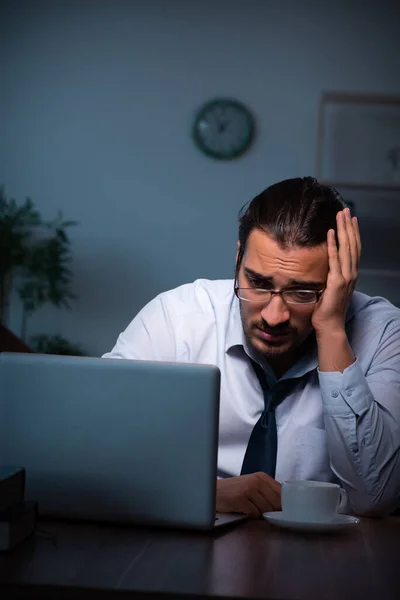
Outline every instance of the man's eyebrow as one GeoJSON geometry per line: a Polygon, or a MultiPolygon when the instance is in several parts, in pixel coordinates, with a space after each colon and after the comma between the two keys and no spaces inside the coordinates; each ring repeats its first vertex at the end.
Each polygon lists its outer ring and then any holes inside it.
{"type": "Polygon", "coordinates": [[[256,272],[249,268],[245,267],[244,270],[246,275],[251,278],[256,279],[256,280],[264,283],[265,284],[271,284],[274,282],[273,281],[272,277],[262,275],[262,274],[256,272]]]}
{"type": "MultiPolygon", "coordinates": [[[[286,287],[295,287],[305,289],[318,290],[318,291],[324,288],[326,284],[322,281],[310,281],[302,280],[290,279],[286,287]]],[[[273,278],[269,276],[265,276],[249,268],[245,267],[244,269],[245,273],[248,277],[252,278],[258,281],[264,285],[269,285],[273,284],[273,278]]]]}
{"type": "Polygon", "coordinates": [[[313,281],[299,280],[291,279],[288,283],[288,287],[301,287],[304,289],[316,289],[320,290],[324,288],[326,284],[325,282],[317,281],[313,281]]]}

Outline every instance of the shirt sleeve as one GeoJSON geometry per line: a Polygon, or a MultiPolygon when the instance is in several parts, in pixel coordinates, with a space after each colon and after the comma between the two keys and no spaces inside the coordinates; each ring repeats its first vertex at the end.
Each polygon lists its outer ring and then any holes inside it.
{"type": "Polygon", "coordinates": [[[383,335],[380,344],[365,375],[358,359],[343,372],[318,372],[324,408],[324,416],[331,466],[332,470],[342,483],[348,494],[349,504],[356,513],[372,516],[386,514],[400,506],[400,328],[394,327],[383,335]]]}
{"type": "Polygon", "coordinates": [[[103,355],[103,358],[113,358],[139,360],[172,361],[177,361],[176,338],[176,333],[172,323],[172,317],[162,296],[158,296],[146,305],[138,314],[129,325],[124,332],[120,334],[114,347],[111,351],[103,355]]]}

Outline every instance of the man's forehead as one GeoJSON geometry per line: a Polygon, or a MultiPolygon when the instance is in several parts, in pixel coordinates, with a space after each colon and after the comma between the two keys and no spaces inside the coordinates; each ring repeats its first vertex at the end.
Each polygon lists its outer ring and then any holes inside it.
{"type": "Polygon", "coordinates": [[[311,247],[289,246],[284,248],[277,243],[271,236],[262,231],[255,229],[251,233],[247,241],[244,262],[245,266],[258,273],[268,276],[280,275],[290,277],[296,279],[301,278],[325,280],[328,272],[328,260],[327,245],[323,244],[311,247]]]}

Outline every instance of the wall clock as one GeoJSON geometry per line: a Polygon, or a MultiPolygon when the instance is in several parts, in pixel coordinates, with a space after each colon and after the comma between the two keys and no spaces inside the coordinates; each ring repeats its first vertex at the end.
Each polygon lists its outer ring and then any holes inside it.
{"type": "Polygon", "coordinates": [[[198,148],[208,156],[221,160],[230,160],[241,156],[250,146],[253,140],[255,132],[255,123],[252,115],[248,108],[236,100],[220,98],[208,102],[201,107],[195,116],[193,128],[193,137],[198,148]]]}

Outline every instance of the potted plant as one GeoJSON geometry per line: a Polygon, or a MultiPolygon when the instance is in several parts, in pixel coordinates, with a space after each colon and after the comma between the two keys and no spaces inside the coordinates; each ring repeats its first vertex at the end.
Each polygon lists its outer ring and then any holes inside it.
{"type": "MultiPolygon", "coordinates": [[[[20,337],[24,342],[26,338],[28,317],[45,303],[51,303],[58,307],[70,307],[69,301],[75,297],[72,291],[72,273],[69,267],[71,260],[71,244],[67,232],[68,228],[77,223],[73,221],[64,221],[61,211],[53,221],[45,222],[29,197],[20,207],[13,198],[7,199],[4,188],[0,188],[0,325],[7,326],[9,309],[13,290],[17,292],[22,304],[22,313],[20,337]]],[[[63,337],[65,350],[67,341],[63,337]]],[[[41,348],[44,342],[42,338],[41,348]]]]}

